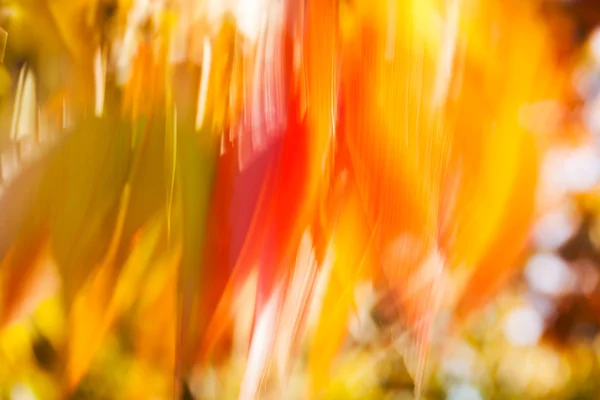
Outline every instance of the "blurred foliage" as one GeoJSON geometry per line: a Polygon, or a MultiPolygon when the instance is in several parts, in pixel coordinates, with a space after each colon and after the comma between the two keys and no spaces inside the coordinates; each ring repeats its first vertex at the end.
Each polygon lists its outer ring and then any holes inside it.
{"type": "MultiPolygon", "coordinates": [[[[2,184],[0,197],[0,399],[138,399],[169,398],[226,399],[238,397],[248,359],[246,350],[249,334],[213,323],[228,299],[229,270],[237,252],[219,240],[223,231],[232,228],[224,212],[232,195],[216,183],[233,181],[231,167],[243,156],[226,152],[231,114],[239,112],[244,83],[234,82],[246,59],[235,27],[224,22],[214,35],[212,69],[193,63],[171,64],[173,15],[153,11],[149,2],[139,16],[132,11],[136,2],[111,0],[92,1],[0,0],[0,24],[9,35],[0,34],[0,147],[2,184]],[[125,50],[126,66],[108,60],[108,47],[130,45],[124,41],[130,28],[136,51],[125,50]],[[208,77],[206,117],[197,119],[197,89],[206,73],[208,77]],[[102,102],[94,94],[96,59],[105,81],[102,102]],[[207,347],[217,363],[198,362],[207,347]],[[215,341],[198,339],[205,330],[219,338],[215,341]],[[27,121],[29,105],[35,104],[35,120],[27,121]],[[29,70],[35,77],[33,88],[26,89],[29,70]],[[102,113],[94,112],[100,101],[102,113]]],[[[533,238],[518,268],[539,252],[559,256],[578,278],[576,288],[562,294],[542,293],[520,274],[483,310],[467,318],[464,327],[441,329],[444,341],[433,338],[423,399],[597,399],[600,392],[600,221],[600,194],[597,180],[582,190],[551,187],[557,194],[538,201],[534,219],[541,220],[565,202],[574,207],[569,221],[574,227],[556,248],[548,249],[533,238]],[[512,312],[523,307],[534,310],[543,322],[542,332],[529,343],[515,343],[505,331],[512,312]]],[[[413,346],[398,339],[419,312],[412,303],[402,310],[389,302],[357,301],[354,286],[368,275],[359,260],[371,263],[370,242],[359,192],[336,183],[334,188],[347,195],[340,221],[326,221],[327,229],[338,229],[333,244],[348,251],[337,255],[321,323],[308,332],[312,338],[292,360],[287,380],[289,394],[266,389],[265,398],[410,399],[415,389],[410,366],[401,355],[413,346]],[[366,314],[346,336],[347,320],[366,314]],[[309,393],[310,380],[323,379],[319,392],[309,393]]],[[[485,255],[490,266],[518,251],[501,240],[489,255],[483,250],[495,239],[492,222],[484,226],[481,221],[495,208],[494,219],[509,224],[498,234],[501,239],[517,235],[508,222],[520,225],[519,200],[502,191],[498,165],[508,161],[490,144],[487,179],[473,191],[488,200],[472,207],[460,245],[474,262],[485,255]],[[495,195],[485,190],[490,181],[497,183],[495,195]],[[515,206],[505,216],[505,204],[515,206]],[[506,203],[493,203],[504,196],[506,203]]],[[[593,6],[576,0],[567,5],[545,4],[545,18],[557,42],[559,66],[576,77],[578,65],[592,65],[588,81],[600,75],[600,57],[593,52],[593,6]]],[[[586,108],[600,98],[597,92],[588,95],[574,94],[559,106],[569,110],[556,130],[542,140],[547,149],[591,146],[598,161],[596,133],[583,123],[586,108]]],[[[391,101],[404,77],[369,62],[363,55],[366,48],[384,51],[384,40],[370,42],[366,36],[364,47],[347,52],[356,65],[349,93],[362,88],[368,100],[373,86],[391,101]],[[362,61],[388,79],[359,82],[362,61]]],[[[487,285],[506,269],[490,267],[463,295],[465,314],[489,296],[487,285]]],[[[302,202],[286,192],[286,207],[274,201],[267,221],[285,226],[276,233],[293,235],[282,221],[305,213],[302,202]]],[[[357,130],[354,146],[335,154],[343,160],[357,156],[362,165],[377,164],[383,155],[364,143],[357,130]]],[[[456,113],[469,122],[475,109],[492,115],[475,90],[465,94],[473,107],[456,113]]],[[[312,54],[307,70],[326,80],[328,62],[312,54]]],[[[255,311],[254,296],[240,296],[237,318],[241,320],[255,311]]],[[[328,113],[317,113],[306,122],[317,132],[328,130],[328,113]]],[[[517,74],[531,48],[506,46],[516,53],[512,73],[517,74]]],[[[291,144],[286,155],[290,170],[304,159],[291,144]]],[[[519,167],[533,161],[515,156],[510,166],[521,179],[528,179],[519,167]]],[[[308,84],[322,109],[329,110],[333,101],[308,84]]],[[[480,52],[471,69],[484,62],[487,42],[474,44],[480,52]]],[[[364,180],[393,188],[383,173],[364,180]]],[[[425,160],[407,160],[414,172],[424,170],[425,160]]],[[[363,123],[347,103],[352,128],[363,123]]],[[[306,40],[313,46],[335,46],[314,36],[306,40]]],[[[354,20],[347,19],[342,27],[354,36],[354,20]]],[[[277,182],[285,188],[294,186],[283,173],[277,182]]],[[[416,172],[413,187],[428,189],[416,172]]],[[[497,84],[496,73],[510,73],[493,69],[486,79],[497,84]]],[[[378,148],[394,147],[392,134],[378,148]]],[[[371,115],[378,115],[380,104],[370,104],[371,115]]],[[[373,10],[372,24],[384,18],[373,10]]],[[[377,205],[379,194],[366,199],[377,205]]],[[[316,174],[311,163],[305,175],[316,174]]],[[[388,126],[399,116],[390,114],[388,126]]],[[[523,89],[516,79],[512,89],[523,89]]],[[[407,275],[398,275],[399,287],[407,275]]],[[[280,237],[267,237],[276,245],[280,237]]],[[[201,44],[191,43],[189,53],[201,44]]],[[[284,196],[275,190],[270,197],[284,196]]]]}

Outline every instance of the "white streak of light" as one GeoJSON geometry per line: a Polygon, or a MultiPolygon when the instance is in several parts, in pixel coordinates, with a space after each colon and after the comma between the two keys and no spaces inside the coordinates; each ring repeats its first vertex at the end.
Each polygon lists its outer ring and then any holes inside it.
{"type": "Polygon", "coordinates": [[[316,263],[313,250],[312,239],[309,232],[305,232],[300,244],[296,261],[296,265],[286,300],[283,309],[278,331],[277,351],[276,352],[280,377],[285,378],[285,369],[287,368],[294,338],[300,327],[302,317],[305,313],[306,307],[316,274],[316,263]]]}
{"type": "Polygon", "coordinates": [[[17,90],[14,105],[13,115],[11,129],[11,139],[14,140],[16,139],[16,133],[18,122],[20,110],[20,106],[22,95],[25,78],[26,70],[27,66],[26,65],[22,67],[18,77],[17,90]]]}
{"type": "Polygon", "coordinates": [[[256,50],[257,57],[255,62],[252,79],[252,86],[250,114],[251,128],[251,144],[253,149],[260,148],[262,144],[259,131],[264,131],[264,121],[262,109],[262,98],[263,90],[262,77],[265,68],[264,55],[265,40],[262,38],[258,42],[256,50]]]}
{"type": "Polygon", "coordinates": [[[253,42],[257,40],[264,23],[264,15],[268,14],[265,11],[269,8],[266,0],[238,0],[233,10],[237,23],[238,29],[249,39],[253,42]]]}
{"type": "Polygon", "coordinates": [[[449,4],[448,16],[445,22],[444,37],[442,45],[441,53],[437,68],[437,72],[433,100],[435,106],[441,106],[446,99],[452,75],[455,54],[456,52],[460,14],[460,0],[448,0],[449,4]]]}
{"type": "Polygon", "coordinates": [[[572,193],[583,192],[591,189],[600,181],[600,158],[595,148],[591,145],[586,144],[575,148],[568,148],[568,147],[553,149],[547,152],[542,167],[542,180],[551,192],[564,193],[572,193]]]}
{"type": "Polygon", "coordinates": [[[600,29],[596,29],[592,34],[590,39],[589,42],[590,49],[592,54],[596,60],[600,61],[600,29]]]}
{"type": "Polygon", "coordinates": [[[97,117],[101,117],[103,113],[105,94],[106,72],[107,61],[106,52],[101,49],[103,48],[98,47],[94,56],[94,73],[95,95],[95,114],[97,117]]]}
{"type": "Polygon", "coordinates": [[[203,54],[201,79],[199,91],[198,106],[196,117],[196,130],[200,129],[200,128],[204,122],[206,109],[206,105],[212,58],[212,49],[209,38],[205,38],[204,41],[203,54]]]}
{"type": "Polygon", "coordinates": [[[267,368],[270,354],[274,343],[278,317],[278,313],[282,300],[281,285],[279,283],[258,319],[250,346],[249,355],[245,372],[241,385],[239,400],[252,400],[257,398],[261,383],[267,368]]]}
{"type": "Polygon", "coordinates": [[[35,122],[37,110],[36,97],[36,89],[35,78],[29,67],[25,66],[20,71],[15,102],[15,108],[13,112],[11,135],[12,140],[19,140],[26,136],[33,134],[35,130],[35,122]]]}

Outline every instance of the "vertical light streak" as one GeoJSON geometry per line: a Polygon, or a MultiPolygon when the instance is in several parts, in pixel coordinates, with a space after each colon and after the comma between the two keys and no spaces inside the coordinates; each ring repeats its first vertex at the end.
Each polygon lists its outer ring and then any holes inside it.
{"type": "Polygon", "coordinates": [[[196,130],[199,130],[202,126],[205,120],[207,97],[212,59],[212,47],[209,38],[205,38],[204,41],[202,66],[201,79],[198,98],[198,105],[196,117],[196,130]]]}

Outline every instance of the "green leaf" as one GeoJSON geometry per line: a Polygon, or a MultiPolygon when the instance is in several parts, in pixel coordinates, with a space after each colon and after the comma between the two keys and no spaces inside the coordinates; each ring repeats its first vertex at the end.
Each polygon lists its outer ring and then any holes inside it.
{"type": "Polygon", "coordinates": [[[106,116],[101,119],[93,118],[85,119],[77,123],[74,131],[60,151],[48,176],[47,184],[51,194],[52,207],[50,225],[53,251],[63,280],[64,295],[69,303],[92,269],[102,261],[112,238],[117,216],[121,194],[127,178],[130,158],[130,141],[129,128],[118,119],[106,116]]]}
{"type": "MultiPolygon", "coordinates": [[[[189,338],[196,338],[196,332],[190,331],[195,325],[192,319],[192,306],[195,302],[194,296],[200,295],[198,286],[202,280],[205,236],[207,231],[207,219],[219,151],[219,137],[204,129],[196,134],[192,128],[186,132],[181,129],[178,135],[178,163],[179,205],[181,212],[182,256],[180,267],[180,283],[179,288],[182,299],[182,326],[183,354],[187,354],[193,344],[187,342],[189,338]]],[[[184,360],[182,364],[186,365],[191,360],[184,360]]]]}
{"type": "Polygon", "coordinates": [[[164,116],[160,115],[143,116],[133,125],[135,141],[133,145],[132,161],[129,176],[130,196],[122,234],[116,261],[117,265],[123,262],[129,253],[132,236],[154,216],[161,211],[165,203],[164,187],[165,183],[164,161],[164,138],[163,134],[164,116]]]}

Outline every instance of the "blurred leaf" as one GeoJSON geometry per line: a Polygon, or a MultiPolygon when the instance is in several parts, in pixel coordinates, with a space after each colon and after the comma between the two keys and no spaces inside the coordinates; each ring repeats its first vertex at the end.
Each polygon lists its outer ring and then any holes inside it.
{"type": "MultiPolygon", "coordinates": [[[[470,267],[475,266],[494,240],[495,236],[504,223],[503,219],[515,189],[523,202],[529,202],[534,193],[530,190],[522,191],[514,184],[518,176],[537,170],[535,150],[528,142],[531,135],[521,124],[520,116],[522,107],[534,101],[542,100],[555,91],[557,82],[549,56],[545,33],[536,23],[528,7],[523,6],[516,15],[508,14],[507,10],[478,6],[473,20],[464,23],[478,24],[482,21],[495,20],[505,34],[495,39],[494,29],[482,27],[476,30],[478,37],[488,36],[490,40],[485,54],[476,53],[470,47],[466,47],[464,74],[478,77],[478,82],[464,81],[460,84],[461,95],[454,100],[452,106],[458,110],[455,122],[454,154],[461,159],[451,173],[460,175],[453,204],[441,205],[449,209],[448,222],[443,221],[441,246],[447,250],[449,265],[453,267],[463,264],[470,267]],[[489,58],[501,53],[507,59],[501,69],[491,68],[489,58]],[[523,151],[533,151],[529,161],[521,159],[523,151]],[[491,45],[495,51],[490,52],[491,45]]],[[[533,182],[529,179],[527,189],[532,189],[533,182]]]]}
{"type": "Polygon", "coordinates": [[[8,37],[8,33],[4,29],[0,28],[0,62],[1,64],[4,60],[4,56],[5,54],[7,41],[8,37]]]}
{"type": "Polygon", "coordinates": [[[177,320],[177,312],[176,302],[178,298],[177,287],[177,280],[178,268],[181,257],[181,249],[177,248],[172,252],[162,255],[155,262],[151,271],[146,275],[142,289],[139,294],[133,317],[134,353],[137,359],[144,362],[162,372],[170,376],[169,382],[171,386],[175,365],[175,355],[177,320]],[[154,322],[150,325],[148,321],[154,322]]]}
{"type": "Polygon", "coordinates": [[[75,58],[79,60],[84,56],[84,51],[94,51],[93,44],[90,39],[93,37],[91,29],[93,20],[91,20],[92,15],[90,12],[95,2],[94,0],[43,0],[51,14],[65,44],[75,58]]]}
{"type": "Polygon", "coordinates": [[[130,254],[115,284],[113,276],[114,272],[114,266],[111,259],[107,260],[86,283],[75,299],[71,312],[69,324],[67,374],[69,387],[74,388],[86,372],[96,352],[99,348],[116,319],[131,307],[140,291],[146,269],[151,265],[151,259],[154,254],[163,229],[161,220],[156,220],[140,233],[140,238],[130,254]]]}
{"type": "Polygon", "coordinates": [[[178,133],[178,171],[179,187],[178,192],[180,196],[182,239],[182,256],[180,265],[179,286],[179,310],[181,321],[179,333],[178,361],[187,369],[194,355],[189,353],[197,346],[189,341],[196,341],[197,317],[193,312],[193,308],[202,293],[198,292],[198,285],[207,277],[204,262],[204,251],[203,244],[206,240],[207,218],[213,185],[220,138],[204,128],[197,133],[193,131],[193,125],[184,126],[185,122],[180,122],[178,133]]]}
{"type": "Polygon", "coordinates": [[[372,277],[374,255],[369,253],[373,250],[371,232],[366,223],[363,209],[356,189],[352,187],[347,190],[340,206],[339,220],[335,221],[332,233],[333,239],[333,264],[330,278],[326,288],[318,324],[311,344],[308,367],[311,375],[313,393],[317,397],[328,384],[330,377],[330,371],[334,358],[340,349],[346,336],[347,326],[351,313],[356,310],[354,302],[354,290],[361,279],[367,279],[372,277]]]}
{"type": "Polygon", "coordinates": [[[0,225],[4,227],[0,231],[0,290],[0,328],[10,320],[23,315],[19,310],[24,311],[23,306],[35,298],[39,300],[52,291],[54,269],[51,252],[48,246],[48,217],[50,210],[50,194],[45,190],[47,179],[47,170],[63,141],[60,139],[46,147],[42,146],[35,150],[37,154],[33,162],[23,162],[16,167],[18,171],[10,182],[4,186],[0,196],[0,225]]]}
{"type": "Polygon", "coordinates": [[[120,242],[116,259],[117,263],[122,263],[131,250],[132,240],[135,234],[150,220],[162,211],[165,204],[164,184],[165,180],[164,163],[164,138],[162,134],[164,119],[159,113],[148,117],[141,117],[133,125],[134,130],[133,135],[137,136],[137,140],[134,144],[128,182],[130,189],[130,194],[120,242]]]}
{"type": "Polygon", "coordinates": [[[534,212],[534,193],[537,177],[535,166],[537,149],[530,137],[529,143],[525,143],[519,154],[520,166],[518,175],[514,183],[508,203],[504,209],[503,223],[496,235],[493,243],[489,246],[485,255],[479,259],[479,263],[473,273],[468,279],[465,286],[459,293],[457,308],[457,313],[460,319],[484,305],[515,273],[520,264],[517,261],[519,255],[524,249],[529,232],[528,228],[532,223],[534,212]]]}
{"type": "Polygon", "coordinates": [[[126,181],[130,156],[130,137],[125,125],[117,119],[106,116],[102,119],[89,118],[79,121],[65,144],[61,148],[48,175],[47,185],[52,197],[50,226],[53,248],[63,283],[63,290],[68,302],[72,300],[78,290],[94,268],[101,263],[108,249],[114,230],[122,191],[126,181]]]}
{"type": "Polygon", "coordinates": [[[44,234],[39,237],[33,238],[34,242],[21,242],[15,245],[0,265],[0,283],[2,288],[0,302],[0,331],[7,325],[33,312],[40,302],[54,294],[58,286],[55,267],[52,262],[48,244],[44,234]]]}

